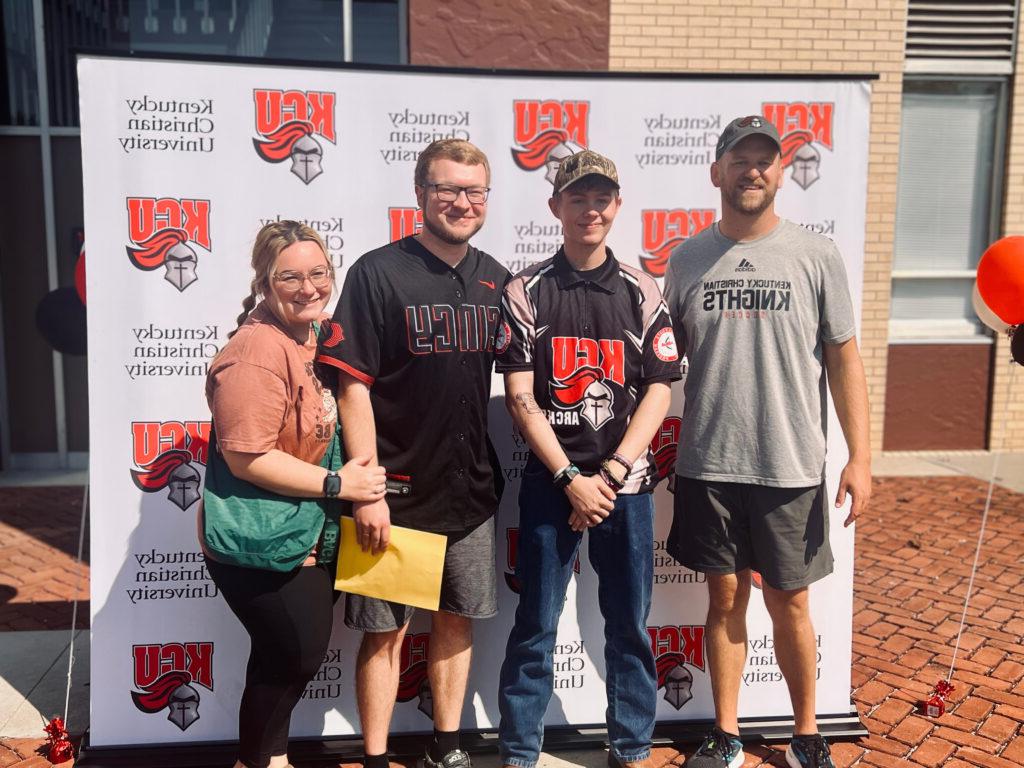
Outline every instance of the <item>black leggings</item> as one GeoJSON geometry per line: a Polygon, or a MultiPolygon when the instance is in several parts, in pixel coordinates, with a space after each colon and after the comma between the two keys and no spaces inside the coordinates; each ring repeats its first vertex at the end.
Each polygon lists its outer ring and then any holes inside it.
{"type": "Polygon", "coordinates": [[[329,643],[333,620],[333,605],[339,594],[333,591],[333,576],[326,568],[318,566],[301,567],[288,573],[246,568],[220,563],[207,557],[206,562],[210,575],[252,640],[245,685],[239,708],[239,760],[250,768],[266,768],[272,755],[286,754],[291,714],[307,685],[319,669],[329,643]]]}

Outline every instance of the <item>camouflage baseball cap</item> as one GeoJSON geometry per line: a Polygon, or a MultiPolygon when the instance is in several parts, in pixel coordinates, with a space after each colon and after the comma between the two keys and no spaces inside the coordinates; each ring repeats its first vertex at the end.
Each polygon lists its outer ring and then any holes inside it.
{"type": "Polygon", "coordinates": [[[619,181],[616,167],[612,161],[596,152],[589,150],[585,150],[568,156],[560,164],[553,183],[554,194],[559,193],[585,176],[596,175],[606,178],[618,187],[619,181]]]}
{"type": "Polygon", "coordinates": [[[779,135],[774,125],[761,115],[751,115],[737,118],[730,122],[722,132],[716,147],[716,161],[720,159],[724,153],[731,149],[742,140],[751,135],[762,135],[770,139],[781,149],[781,143],[779,135]]]}

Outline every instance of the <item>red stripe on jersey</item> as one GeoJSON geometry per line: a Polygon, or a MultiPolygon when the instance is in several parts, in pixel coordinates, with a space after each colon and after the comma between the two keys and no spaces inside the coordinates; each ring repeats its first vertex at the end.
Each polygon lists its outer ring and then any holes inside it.
{"type": "Polygon", "coordinates": [[[328,364],[341,370],[355,378],[368,386],[372,386],[376,379],[356,369],[337,359],[325,355],[321,355],[316,358],[317,362],[328,364]]]}

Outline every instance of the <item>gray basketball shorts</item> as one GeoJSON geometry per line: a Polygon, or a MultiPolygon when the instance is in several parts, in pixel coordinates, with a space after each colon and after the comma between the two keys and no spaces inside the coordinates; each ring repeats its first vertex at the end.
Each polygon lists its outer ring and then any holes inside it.
{"type": "MultiPolygon", "coordinates": [[[[442,576],[439,610],[472,619],[490,618],[497,613],[497,598],[495,564],[495,518],[490,518],[476,527],[465,531],[449,533],[442,576]]],[[[414,607],[354,594],[346,594],[345,619],[346,627],[365,632],[386,632],[398,629],[410,621],[415,611],[414,607]]]]}
{"type": "Polygon", "coordinates": [[[767,584],[778,590],[792,590],[804,587],[829,575],[833,569],[833,557],[829,542],[829,509],[825,483],[815,487],[781,488],[760,485],[696,480],[676,475],[674,518],[667,545],[667,552],[687,568],[707,574],[733,574],[749,568],[759,573],[767,584]]]}

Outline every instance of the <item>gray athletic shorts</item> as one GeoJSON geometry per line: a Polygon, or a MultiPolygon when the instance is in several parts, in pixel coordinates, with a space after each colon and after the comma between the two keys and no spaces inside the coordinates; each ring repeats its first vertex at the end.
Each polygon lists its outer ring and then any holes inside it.
{"type": "MultiPolygon", "coordinates": [[[[491,518],[474,528],[462,532],[449,533],[442,579],[439,609],[448,613],[474,619],[490,618],[497,613],[495,561],[495,519],[491,518]]],[[[365,632],[385,632],[395,630],[405,625],[412,617],[415,609],[409,606],[354,594],[346,594],[345,623],[349,628],[365,632]]]]}
{"type": "Polygon", "coordinates": [[[673,522],[666,550],[683,565],[695,571],[711,574],[729,574],[751,569],[760,573],[767,585],[780,590],[799,589],[825,577],[833,571],[833,558],[829,542],[829,520],[827,494],[824,482],[818,487],[780,488],[760,485],[696,480],[676,475],[673,522]]]}

